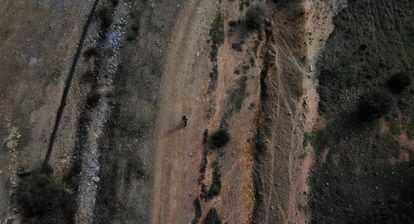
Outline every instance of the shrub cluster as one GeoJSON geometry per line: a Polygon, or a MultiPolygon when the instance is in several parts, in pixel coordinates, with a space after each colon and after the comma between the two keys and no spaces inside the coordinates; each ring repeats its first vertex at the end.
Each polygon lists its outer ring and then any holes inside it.
{"type": "Polygon", "coordinates": [[[210,54],[210,58],[214,63],[217,59],[217,55],[219,46],[224,42],[224,19],[222,14],[218,12],[211,26],[210,33],[209,33],[211,40],[211,44],[212,50],[210,54]]]}
{"type": "Polygon", "coordinates": [[[261,4],[257,4],[253,6],[252,6],[247,10],[244,21],[247,28],[247,29],[252,30],[257,30],[261,28],[264,22],[265,18],[265,10],[263,5],[261,4]]]}

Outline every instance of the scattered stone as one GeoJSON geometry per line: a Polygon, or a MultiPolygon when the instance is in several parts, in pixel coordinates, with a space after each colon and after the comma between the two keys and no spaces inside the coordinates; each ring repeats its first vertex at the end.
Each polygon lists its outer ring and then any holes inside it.
{"type": "Polygon", "coordinates": [[[98,182],[100,181],[100,178],[98,177],[93,177],[92,180],[97,183],[98,182]]]}

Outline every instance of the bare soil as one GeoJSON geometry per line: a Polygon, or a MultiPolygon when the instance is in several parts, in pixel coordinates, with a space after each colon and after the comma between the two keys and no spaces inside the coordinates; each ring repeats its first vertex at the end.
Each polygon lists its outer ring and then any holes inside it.
{"type": "Polygon", "coordinates": [[[284,0],[276,1],[242,0],[217,1],[155,0],[34,1],[24,2],[6,0],[0,6],[0,135],[3,140],[0,150],[0,223],[169,223],[173,224],[264,223],[412,223],[413,205],[412,189],[414,140],[413,81],[398,92],[390,92],[391,109],[378,118],[363,122],[357,112],[360,96],[377,88],[388,92],[386,80],[398,71],[412,76],[413,4],[409,1],[284,0]],[[263,12],[249,18],[246,14],[263,12]],[[218,140],[213,138],[215,133],[221,133],[218,140]]]}

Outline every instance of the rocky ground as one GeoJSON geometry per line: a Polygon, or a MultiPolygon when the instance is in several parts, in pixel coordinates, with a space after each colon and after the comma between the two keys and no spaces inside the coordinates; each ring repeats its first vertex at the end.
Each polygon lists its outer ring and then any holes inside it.
{"type": "Polygon", "coordinates": [[[183,0],[105,0],[74,1],[39,0],[26,3],[6,0],[0,7],[0,135],[4,140],[0,150],[0,223],[215,223],[413,223],[413,172],[412,161],[414,130],[412,85],[414,4],[407,0],[384,1],[318,0],[223,0],[217,1],[183,0]]]}

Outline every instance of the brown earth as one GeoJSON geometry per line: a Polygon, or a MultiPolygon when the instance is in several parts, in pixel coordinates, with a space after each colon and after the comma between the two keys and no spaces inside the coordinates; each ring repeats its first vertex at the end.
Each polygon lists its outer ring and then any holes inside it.
{"type": "Polygon", "coordinates": [[[266,19],[262,28],[252,31],[243,30],[246,10],[259,1],[191,1],[171,0],[154,1],[102,0],[98,1],[39,1],[27,3],[7,1],[0,6],[0,134],[5,139],[0,151],[0,223],[38,222],[47,224],[47,218],[24,217],[21,206],[14,198],[17,187],[45,161],[53,168],[53,180],[76,202],[67,223],[203,223],[214,210],[222,223],[306,223],[310,220],[308,176],[315,158],[312,146],[305,143],[305,134],[313,131],[316,124],[322,128],[325,122],[317,116],[318,99],[315,64],[327,38],[333,30],[332,17],[344,6],[342,1],[303,0],[285,1],[270,1],[264,4],[266,19]],[[219,14],[223,14],[224,40],[219,44],[216,60],[211,56],[213,41],[211,31],[219,14]],[[211,149],[208,136],[220,129],[228,130],[230,142],[220,149],[211,149]],[[88,59],[84,53],[91,49],[96,52],[88,59]],[[188,125],[183,125],[182,116],[188,117],[188,125]],[[218,186],[216,193],[209,195],[208,191],[218,186]],[[235,44],[241,44],[242,50],[235,49],[235,44]],[[235,26],[229,25],[229,21],[237,21],[235,26]],[[108,6],[108,15],[102,11],[108,6]]]}

